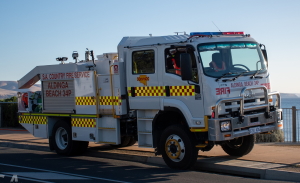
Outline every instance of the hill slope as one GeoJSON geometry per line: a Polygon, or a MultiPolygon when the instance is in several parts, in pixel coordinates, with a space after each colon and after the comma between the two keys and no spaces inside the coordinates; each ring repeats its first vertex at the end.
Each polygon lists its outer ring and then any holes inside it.
{"type": "Polygon", "coordinates": [[[11,98],[9,97],[16,96],[17,94],[17,92],[35,91],[39,91],[41,90],[41,86],[40,84],[36,84],[31,87],[32,88],[26,89],[18,89],[18,85],[17,81],[0,81],[0,99],[11,98]]]}

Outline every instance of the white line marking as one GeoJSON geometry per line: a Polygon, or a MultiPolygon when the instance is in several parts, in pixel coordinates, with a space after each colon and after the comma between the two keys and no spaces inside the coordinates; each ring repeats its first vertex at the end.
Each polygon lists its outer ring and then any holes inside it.
{"type": "Polygon", "coordinates": [[[102,178],[89,176],[74,174],[62,172],[49,170],[36,168],[28,167],[23,166],[15,165],[0,163],[0,165],[2,165],[14,167],[29,169],[41,171],[51,172],[54,173],[58,173],[72,176],[76,176],[81,177],[95,179],[109,181],[113,182],[126,183],[130,183],[128,182],[121,181],[110,179],[102,178]]]}
{"type": "MultiPolygon", "coordinates": [[[[33,179],[23,177],[19,176],[18,175],[18,179],[22,179],[32,181],[43,183],[55,183],[53,182],[45,181],[33,179]]],[[[13,175],[5,174],[4,175],[8,177],[13,177],[13,175]]]]}
{"type": "Polygon", "coordinates": [[[64,179],[73,180],[91,180],[86,178],[75,176],[73,176],[61,174],[48,172],[3,172],[1,173],[15,175],[25,177],[36,179],[45,180],[53,180],[57,179],[60,180],[64,179]]]}

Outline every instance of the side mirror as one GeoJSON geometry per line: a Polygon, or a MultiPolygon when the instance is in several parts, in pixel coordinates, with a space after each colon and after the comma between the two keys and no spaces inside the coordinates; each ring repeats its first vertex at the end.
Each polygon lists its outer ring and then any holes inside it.
{"type": "Polygon", "coordinates": [[[266,50],[262,50],[263,55],[266,61],[268,61],[267,52],[266,50]]]}
{"type": "Polygon", "coordinates": [[[182,80],[192,80],[192,61],[190,55],[191,54],[185,53],[181,53],[180,56],[180,62],[181,76],[182,80]]]}
{"type": "Polygon", "coordinates": [[[260,43],[260,47],[263,55],[267,63],[267,67],[268,65],[268,60],[267,53],[265,45],[261,44],[260,43]],[[262,49],[262,47],[263,47],[263,48],[262,49]]]}

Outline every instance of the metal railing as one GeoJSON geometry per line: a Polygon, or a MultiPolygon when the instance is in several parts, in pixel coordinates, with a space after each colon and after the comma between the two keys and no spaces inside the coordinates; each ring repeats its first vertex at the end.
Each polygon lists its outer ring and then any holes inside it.
{"type": "Polygon", "coordinates": [[[282,108],[283,112],[283,129],[285,142],[300,142],[300,109],[296,109],[295,105],[291,108],[282,108]]]}

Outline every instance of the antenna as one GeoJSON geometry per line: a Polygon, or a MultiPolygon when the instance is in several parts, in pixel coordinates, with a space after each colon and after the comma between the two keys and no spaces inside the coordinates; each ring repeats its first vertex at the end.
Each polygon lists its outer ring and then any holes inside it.
{"type": "Polygon", "coordinates": [[[212,22],[220,32],[222,32],[216,25],[213,21],[212,22]]]}

